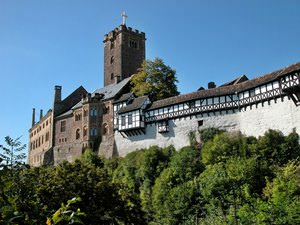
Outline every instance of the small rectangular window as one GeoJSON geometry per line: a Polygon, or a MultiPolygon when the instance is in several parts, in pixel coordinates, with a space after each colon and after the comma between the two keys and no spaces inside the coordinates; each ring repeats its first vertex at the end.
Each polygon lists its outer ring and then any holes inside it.
{"type": "Polygon", "coordinates": [[[198,123],[198,127],[204,126],[203,125],[203,120],[199,120],[198,123]]]}
{"type": "Polygon", "coordinates": [[[138,42],[134,40],[130,39],[129,42],[129,47],[131,48],[138,49],[138,42]]]}
{"type": "Polygon", "coordinates": [[[124,126],[125,126],[126,122],[126,118],[127,117],[123,116],[121,118],[121,125],[124,126]]]}
{"type": "Polygon", "coordinates": [[[191,101],[189,104],[190,109],[191,108],[194,108],[195,106],[195,101],[191,101]]]}
{"type": "Polygon", "coordinates": [[[158,122],[158,132],[160,133],[164,133],[169,131],[169,128],[168,121],[164,120],[166,121],[162,121],[158,122]]]}
{"type": "Polygon", "coordinates": [[[131,125],[132,123],[132,114],[129,114],[128,117],[128,124],[131,125]]]}
{"type": "Polygon", "coordinates": [[[46,133],[45,141],[49,141],[49,132],[46,133]]]}
{"type": "Polygon", "coordinates": [[[60,131],[63,132],[67,131],[66,130],[66,121],[61,121],[60,131]]]}

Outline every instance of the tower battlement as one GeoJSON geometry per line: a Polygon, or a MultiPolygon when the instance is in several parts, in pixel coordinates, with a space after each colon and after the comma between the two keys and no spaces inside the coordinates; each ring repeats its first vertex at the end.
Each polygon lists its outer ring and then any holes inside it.
{"type": "Polygon", "coordinates": [[[140,32],[138,29],[131,28],[133,27],[128,27],[125,25],[120,25],[120,26],[115,28],[115,29],[108,33],[104,35],[104,39],[103,42],[109,41],[110,40],[114,40],[120,32],[124,31],[125,32],[132,35],[138,35],[142,38],[147,39],[145,38],[145,34],[144,32],[140,32]]]}
{"type": "Polygon", "coordinates": [[[104,86],[115,83],[116,77],[118,77],[118,81],[121,81],[126,78],[137,72],[137,69],[140,68],[142,63],[145,58],[145,33],[122,24],[110,32],[104,35],[104,41],[103,39],[104,47],[104,86]]]}

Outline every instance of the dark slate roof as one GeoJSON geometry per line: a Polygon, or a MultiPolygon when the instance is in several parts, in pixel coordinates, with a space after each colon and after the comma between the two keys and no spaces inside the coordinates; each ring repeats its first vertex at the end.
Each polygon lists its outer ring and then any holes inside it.
{"type": "Polygon", "coordinates": [[[128,100],[129,98],[133,96],[133,93],[125,93],[127,94],[123,94],[120,98],[113,102],[116,103],[123,102],[128,100]]]}
{"type": "Polygon", "coordinates": [[[118,112],[119,114],[132,111],[136,110],[141,108],[145,101],[147,100],[148,96],[144,96],[140,97],[133,99],[132,103],[126,106],[121,108],[118,112]]]}
{"type": "Polygon", "coordinates": [[[73,110],[71,109],[66,112],[56,117],[56,119],[59,119],[71,116],[73,115],[73,110]]]}
{"type": "Polygon", "coordinates": [[[166,106],[180,103],[197,99],[212,97],[225,95],[229,94],[233,94],[236,92],[240,92],[256,87],[275,80],[280,77],[296,71],[300,70],[300,62],[299,62],[286,67],[265,75],[249,80],[234,85],[222,86],[215,88],[203,90],[198,91],[173,97],[157,101],[152,103],[148,110],[150,110],[166,106]]]}
{"type": "MultiPolygon", "coordinates": [[[[108,100],[113,98],[129,83],[130,79],[130,77],[129,77],[116,84],[111,84],[104,87],[100,89],[96,89],[92,94],[91,96],[94,97],[95,95],[95,93],[103,94],[104,95],[103,100],[108,100]]],[[[58,116],[57,118],[68,116],[72,114],[73,110],[78,108],[82,107],[81,97],[79,102],[78,100],[77,103],[68,111],[58,116]]],[[[86,92],[85,94],[87,94],[86,92]]]]}
{"type": "Polygon", "coordinates": [[[57,103],[57,111],[55,111],[55,116],[62,114],[68,111],[76,104],[81,100],[82,96],[82,95],[87,94],[87,91],[82,87],[84,86],[81,86],[74,91],[68,96],[63,100],[61,102],[57,103]]]}
{"type": "Polygon", "coordinates": [[[106,100],[114,98],[130,81],[131,77],[129,77],[125,79],[119,82],[120,83],[112,84],[108,85],[100,89],[96,89],[92,94],[92,97],[94,97],[95,93],[104,94],[104,95],[103,99],[106,100]]]}

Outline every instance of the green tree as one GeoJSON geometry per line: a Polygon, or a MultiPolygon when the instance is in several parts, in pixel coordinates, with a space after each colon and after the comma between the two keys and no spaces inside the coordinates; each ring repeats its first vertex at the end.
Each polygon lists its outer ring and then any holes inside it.
{"type": "Polygon", "coordinates": [[[10,169],[14,169],[13,168],[21,165],[23,160],[26,158],[26,154],[22,152],[26,147],[26,145],[21,143],[20,139],[21,137],[14,139],[8,136],[6,136],[5,139],[6,146],[2,145],[0,145],[0,149],[2,150],[2,153],[0,153],[0,163],[10,169]]]}
{"type": "Polygon", "coordinates": [[[223,224],[239,224],[238,212],[242,205],[248,202],[248,198],[252,195],[252,188],[257,172],[257,164],[255,158],[249,158],[233,157],[227,159],[226,162],[219,162],[212,165],[208,165],[205,170],[200,176],[201,184],[201,191],[207,203],[206,208],[207,212],[205,221],[210,221],[211,224],[218,224],[218,221],[222,221],[223,224]]]}
{"type": "Polygon", "coordinates": [[[153,188],[152,201],[154,212],[154,220],[153,224],[180,224],[184,221],[189,220],[196,221],[201,211],[202,204],[201,203],[202,198],[199,192],[199,180],[196,179],[203,170],[203,166],[200,160],[200,152],[190,147],[186,147],[175,153],[172,157],[168,167],[164,169],[160,175],[156,180],[153,188]]]}
{"type": "Polygon", "coordinates": [[[294,129],[288,136],[284,136],[280,131],[274,130],[268,130],[264,135],[258,138],[258,141],[255,147],[255,153],[260,159],[268,162],[272,166],[282,166],[286,164],[290,160],[292,160],[300,156],[299,136],[294,129]]]}
{"type": "Polygon", "coordinates": [[[70,200],[67,201],[67,205],[66,205],[62,203],[60,208],[53,214],[52,218],[47,218],[47,220],[46,224],[49,225],[56,225],[63,224],[61,225],[78,224],[83,224],[82,220],[79,218],[85,216],[85,213],[81,212],[79,208],[75,209],[71,206],[75,203],[79,201],[81,201],[81,199],[75,197],[70,200]]]}
{"type": "Polygon", "coordinates": [[[252,145],[255,145],[257,139],[243,136],[243,135],[235,133],[221,133],[214,136],[214,138],[206,142],[201,151],[202,155],[202,162],[207,165],[216,163],[221,162],[226,162],[226,160],[232,157],[244,157],[251,156],[252,152],[252,145]]]}
{"type": "Polygon", "coordinates": [[[276,174],[276,177],[272,181],[268,181],[263,194],[262,198],[258,198],[254,200],[248,204],[244,205],[239,212],[239,216],[242,224],[260,224],[264,225],[271,224],[300,224],[300,164],[299,160],[293,160],[286,164],[286,166],[281,168],[276,174]]]}
{"type": "Polygon", "coordinates": [[[114,170],[113,183],[118,186],[118,192],[122,199],[127,203],[126,206],[129,212],[135,216],[137,220],[144,221],[148,221],[152,220],[152,200],[151,202],[152,189],[156,179],[160,175],[161,171],[167,167],[170,160],[170,157],[174,154],[175,150],[173,146],[170,146],[162,149],[156,146],[152,146],[147,149],[142,149],[138,151],[133,152],[127,155],[127,156],[120,160],[118,167],[114,170]]]}
{"type": "Polygon", "coordinates": [[[176,71],[169,66],[165,65],[162,59],[156,58],[154,61],[147,60],[143,62],[141,68],[138,69],[138,73],[133,76],[131,82],[133,86],[131,90],[135,95],[139,96],[148,95],[153,101],[162,99],[178,95],[179,93],[177,89],[176,83],[178,82],[176,76],[176,71]]]}

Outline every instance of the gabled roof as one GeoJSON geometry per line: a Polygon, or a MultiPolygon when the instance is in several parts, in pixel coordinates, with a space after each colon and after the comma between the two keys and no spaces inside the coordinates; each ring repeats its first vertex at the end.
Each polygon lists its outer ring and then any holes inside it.
{"type": "Polygon", "coordinates": [[[122,102],[126,101],[133,96],[134,96],[133,93],[127,93],[123,94],[120,98],[113,102],[116,103],[122,102]]]}
{"type": "Polygon", "coordinates": [[[68,96],[65,99],[58,103],[56,103],[55,115],[53,116],[56,116],[64,113],[71,109],[71,108],[81,100],[82,96],[82,95],[87,94],[87,91],[82,87],[84,86],[80,86],[68,96]]]}
{"type": "Polygon", "coordinates": [[[173,97],[168,98],[161,100],[153,102],[149,109],[150,110],[166,106],[180,103],[197,99],[212,97],[236,93],[244,91],[267,83],[275,80],[282,76],[286,75],[293,72],[300,70],[300,62],[299,62],[286,67],[265,75],[233,85],[221,86],[216,88],[201,90],[194,92],[173,97]]]}
{"type": "Polygon", "coordinates": [[[148,96],[144,96],[140,97],[133,99],[132,103],[128,104],[128,105],[121,108],[118,112],[119,114],[132,111],[139,109],[140,109],[148,98],[148,96]]]}
{"type": "MultiPolygon", "coordinates": [[[[108,100],[114,98],[130,81],[130,77],[125,79],[120,82],[115,84],[111,84],[99,89],[97,89],[90,95],[93,97],[94,97],[96,93],[101,94],[103,94],[103,100],[108,100]]],[[[69,116],[73,113],[73,110],[78,108],[82,107],[82,103],[81,101],[82,95],[87,94],[86,90],[75,103],[68,109],[70,110],[65,111],[56,118],[59,118],[69,116]]],[[[76,89],[73,93],[77,91],[76,89]]]]}
{"type": "Polygon", "coordinates": [[[220,85],[220,87],[224,86],[235,85],[243,82],[249,80],[247,77],[248,76],[243,75],[235,79],[225,83],[226,84],[220,85]]]}
{"type": "Polygon", "coordinates": [[[92,97],[96,94],[94,93],[104,94],[104,95],[103,99],[106,100],[112,99],[113,98],[128,84],[131,78],[132,77],[129,77],[123,80],[118,83],[111,84],[99,89],[97,89],[92,93],[92,97]]]}

